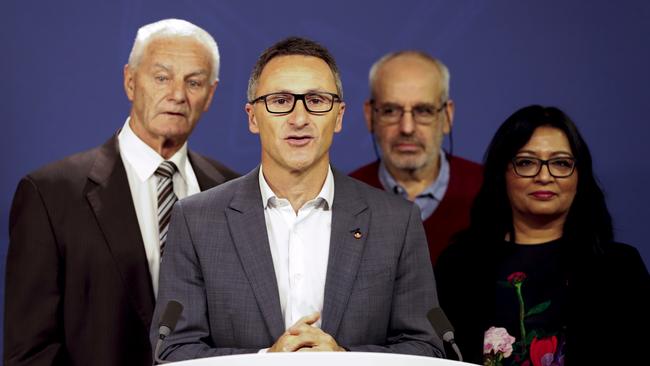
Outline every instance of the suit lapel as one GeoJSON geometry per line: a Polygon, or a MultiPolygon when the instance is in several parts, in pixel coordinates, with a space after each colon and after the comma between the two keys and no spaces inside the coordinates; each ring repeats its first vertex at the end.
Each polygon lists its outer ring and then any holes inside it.
{"type": "Polygon", "coordinates": [[[334,170],[335,194],[333,205],[329,258],[326,279],[322,317],[322,330],[336,338],[338,329],[349,299],[359,266],[369,228],[370,214],[366,204],[357,191],[351,179],[334,170]]]}
{"type": "Polygon", "coordinates": [[[141,318],[145,326],[149,327],[153,313],[155,300],[143,242],[125,170],[118,152],[118,142],[115,135],[99,149],[95,162],[88,175],[90,182],[86,196],[112,255],[132,304],[141,318]]]}
{"type": "Polygon", "coordinates": [[[192,151],[188,150],[188,156],[197,180],[201,191],[204,191],[213,187],[226,181],[225,177],[206,159],[200,155],[192,151]]]}
{"type": "Polygon", "coordinates": [[[258,178],[259,167],[243,177],[239,188],[226,212],[229,227],[237,252],[262,314],[271,337],[274,342],[285,330],[284,321],[282,315],[278,289],[267,232],[258,178]]]}

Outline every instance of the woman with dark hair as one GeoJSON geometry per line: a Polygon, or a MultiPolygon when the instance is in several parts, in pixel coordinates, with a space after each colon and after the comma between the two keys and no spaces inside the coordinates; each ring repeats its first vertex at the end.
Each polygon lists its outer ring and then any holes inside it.
{"type": "Polygon", "coordinates": [[[533,105],[518,110],[499,127],[485,155],[483,184],[472,207],[470,227],[459,235],[438,260],[435,270],[440,303],[456,330],[456,340],[467,361],[489,365],[554,365],[649,364],[650,357],[644,348],[650,346],[650,277],[638,251],[630,246],[614,242],[612,225],[603,194],[594,176],[590,151],[574,124],[560,109],[533,105]]]}

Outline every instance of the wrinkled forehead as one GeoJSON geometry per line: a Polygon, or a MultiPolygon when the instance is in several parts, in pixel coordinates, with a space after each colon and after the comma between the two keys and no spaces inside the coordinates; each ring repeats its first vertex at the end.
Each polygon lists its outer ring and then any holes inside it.
{"type": "Polygon", "coordinates": [[[393,102],[410,103],[431,103],[436,102],[440,99],[443,87],[441,74],[436,65],[429,61],[418,58],[397,58],[392,60],[387,61],[377,72],[373,89],[373,98],[377,100],[385,100],[393,102]]]}
{"type": "Polygon", "coordinates": [[[212,63],[210,51],[202,44],[193,38],[184,36],[165,36],[153,39],[146,45],[142,57],[141,63],[150,62],[158,62],[161,60],[171,63],[192,63],[207,67],[209,70],[212,66],[212,63]]]}

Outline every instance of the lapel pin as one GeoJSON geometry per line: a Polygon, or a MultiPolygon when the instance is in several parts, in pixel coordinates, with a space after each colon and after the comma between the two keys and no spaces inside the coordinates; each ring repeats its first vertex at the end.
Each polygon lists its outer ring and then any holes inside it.
{"type": "Polygon", "coordinates": [[[353,237],[358,240],[359,239],[361,239],[363,235],[362,234],[359,228],[357,228],[351,231],[352,234],[353,232],[353,237]]]}

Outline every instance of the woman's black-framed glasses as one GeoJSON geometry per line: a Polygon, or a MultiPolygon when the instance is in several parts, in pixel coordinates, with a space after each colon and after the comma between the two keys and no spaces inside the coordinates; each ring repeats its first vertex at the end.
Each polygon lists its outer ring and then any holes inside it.
{"type": "Polygon", "coordinates": [[[311,113],[325,113],[331,111],[335,102],[341,102],[341,98],[337,94],[326,92],[314,92],[299,94],[283,92],[267,94],[256,98],[248,103],[253,104],[259,101],[264,101],[266,109],[269,113],[278,114],[287,114],[293,111],[298,100],[302,100],[306,110],[311,113]]]}
{"type": "Polygon", "coordinates": [[[575,170],[576,164],[576,159],[572,157],[558,157],[545,160],[532,157],[514,157],[512,160],[514,171],[518,176],[528,178],[537,176],[545,164],[547,166],[550,175],[556,178],[565,178],[571,176],[575,170]]]}

